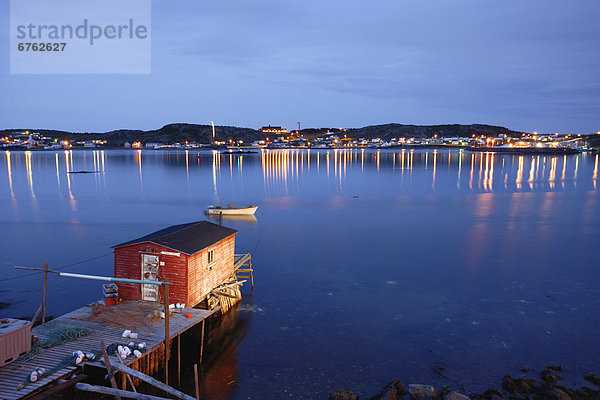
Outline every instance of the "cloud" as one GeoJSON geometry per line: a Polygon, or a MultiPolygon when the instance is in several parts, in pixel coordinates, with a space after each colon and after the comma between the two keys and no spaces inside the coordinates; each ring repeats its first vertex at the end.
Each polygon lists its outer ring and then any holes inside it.
{"type": "MultiPolygon", "coordinates": [[[[25,108],[35,115],[53,98],[59,96],[61,105],[78,107],[82,121],[96,121],[95,113],[60,95],[75,92],[81,87],[88,88],[106,111],[117,116],[111,128],[121,125],[134,126],[141,120],[148,121],[148,110],[158,107],[153,116],[166,122],[211,117],[252,126],[267,118],[283,122],[289,118],[294,124],[299,112],[317,124],[354,125],[387,121],[457,122],[470,121],[512,124],[514,129],[560,130],[596,130],[599,98],[597,67],[600,56],[600,27],[594,19],[600,14],[600,2],[577,0],[569,2],[554,0],[515,1],[443,0],[434,2],[417,0],[376,0],[369,2],[354,0],[305,1],[273,0],[206,2],[153,0],[153,74],[144,81],[134,77],[26,77],[36,84],[36,96],[24,102],[10,102],[3,116],[9,122],[25,108]],[[138,98],[135,105],[129,104],[132,97],[138,98]]],[[[19,100],[22,88],[33,86],[23,80],[0,77],[0,90],[19,100]]],[[[49,115],[39,121],[50,121],[55,117],[49,115]]]]}

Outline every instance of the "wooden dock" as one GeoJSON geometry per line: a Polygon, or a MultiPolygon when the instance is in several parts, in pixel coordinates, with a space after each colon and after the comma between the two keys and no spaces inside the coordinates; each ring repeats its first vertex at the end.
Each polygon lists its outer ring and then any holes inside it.
{"type": "MultiPolygon", "coordinates": [[[[29,373],[37,368],[42,367],[49,370],[57,366],[64,357],[72,355],[73,351],[80,350],[84,352],[96,351],[100,350],[100,343],[104,342],[106,346],[112,343],[145,342],[147,350],[140,359],[136,358],[132,355],[123,361],[125,365],[135,369],[143,366],[146,370],[152,370],[151,365],[159,365],[158,360],[164,355],[165,324],[164,319],[138,329],[139,336],[136,340],[122,337],[124,329],[111,327],[99,322],[84,320],[92,314],[92,307],[85,306],[32,329],[32,334],[42,340],[55,328],[84,326],[90,329],[91,333],[76,340],[58,345],[51,348],[34,359],[25,362],[18,360],[0,368],[0,399],[8,400],[30,398],[62,382],[71,375],[80,374],[83,370],[78,366],[69,366],[58,371],[33,383],[27,384],[21,391],[16,388],[25,382],[29,373]]],[[[205,310],[193,308],[186,308],[180,311],[173,313],[170,318],[169,329],[171,340],[179,339],[181,334],[217,312],[219,308],[211,310],[205,310]],[[192,318],[186,318],[183,314],[190,314],[192,318]]],[[[120,309],[147,311],[153,308],[160,312],[163,308],[161,304],[138,301],[129,301],[109,308],[116,311],[120,309]]],[[[110,359],[111,364],[120,362],[113,354],[110,359]]]]}

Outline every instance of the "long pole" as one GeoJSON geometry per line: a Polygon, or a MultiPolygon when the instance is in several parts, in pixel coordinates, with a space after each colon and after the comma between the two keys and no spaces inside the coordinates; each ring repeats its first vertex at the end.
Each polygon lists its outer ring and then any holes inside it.
{"type": "MultiPolygon", "coordinates": [[[[205,319],[203,319],[202,322],[201,338],[200,357],[199,364],[201,369],[203,356],[204,339],[205,323],[205,319]]],[[[200,368],[200,372],[202,371],[200,368]]]]}
{"type": "Polygon", "coordinates": [[[118,370],[139,379],[144,382],[164,391],[169,394],[180,399],[187,400],[194,400],[193,397],[186,394],[178,390],[163,383],[152,377],[140,372],[136,370],[121,364],[115,364],[113,367],[118,370]]]}
{"type": "Polygon", "coordinates": [[[169,285],[173,284],[169,282],[157,281],[152,281],[122,278],[109,277],[92,275],[79,274],[64,272],[62,272],[46,269],[27,267],[16,266],[13,268],[17,269],[39,271],[47,273],[53,273],[58,275],[62,277],[67,277],[85,279],[105,281],[115,282],[132,283],[145,284],[160,285],[169,285]]]}
{"type": "Polygon", "coordinates": [[[167,398],[161,397],[139,393],[131,392],[124,390],[92,385],[80,382],[75,384],[75,389],[82,391],[98,393],[115,397],[120,396],[140,400],[168,400],[167,398]]]}
{"type": "Polygon", "coordinates": [[[169,321],[169,285],[165,286],[164,287],[165,314],[165,384],[169,385],[169,370],[170,346],[169,321]]]}
{"type": "Polygon", "coordinates": [[[43,291],[43,309],[42,324],[45,324],[46,312],[46,300],[47,284],[48,264],[47,260],[44,260],[44,270],[43,291]]]}
{"type": "Polygon", "coordinates": [[[215,122],[211,121],[212,129],[212,140],[214,144],[215,138],[215,130],[214,123],[215,122]]]}
{"type": "MultiPolygon", "coordinates": [[[[117,386],[115,378],[113,374],[113,369],[112,367],[106,350],[103,341],[101,341],[101,348],[105,363],[106,368],[107,370],[111,385],[114,389],[117,389],[117,386]]],[[[122,399],[118,395],[114,395],[115,399],[116,400],[120,400],[122,399]]]]}

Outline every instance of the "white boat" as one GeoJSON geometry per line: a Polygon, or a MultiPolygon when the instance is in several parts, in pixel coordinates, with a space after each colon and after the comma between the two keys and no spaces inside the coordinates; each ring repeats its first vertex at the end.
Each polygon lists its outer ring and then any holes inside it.
{"type": "Polygon", "coordinates": [[[232,205],[227,206],[229,207],[222,207],[216,206],[218,207],[210,206],[206,211],[207,216],[208,215],[253,215],[256,211],[259,206],[253,205],[246,207],[236,207],[232,205]]]}

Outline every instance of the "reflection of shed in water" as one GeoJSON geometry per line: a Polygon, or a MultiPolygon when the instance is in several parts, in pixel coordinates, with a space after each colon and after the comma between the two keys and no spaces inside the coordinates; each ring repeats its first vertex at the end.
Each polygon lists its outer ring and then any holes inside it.
{"type": "Polygon", "coordinates": [[[228,399],[237,385],[237,368],[237,347],[231,342],[226,348],[220,349],[219,358],[203,376],[200,386],[200,391],[204,399],[228,399]]]}
{"type": "MultiPolygon", "coordinates": [[[[114,246],[115,261],[114,268],[114,277],[147,280],[166,280],[172,283],[169,293],[171,303],[184,303],[190,306],[200,303],[216,288],[230,279],[235,280],[234,254],[236,230],[217,225],[207,221],[201,221],[172,226],[124,243],[114,246]]],[[[130,283],[119,283],[119,297],[129,300],[163,301],[163,289],[155,285],[141,285],[130,283]]]]}
{"type": "Polygon", "coordinates": [[[202,398],[210,400],[217,400],[230,398],[238,384],[238,347],[245,337],[249,329],[251,313],[241,311],[239,304],[218,320],[209,321],[205,345],[205,350],[206,357],[203,364],[202,379],[200,383],[200,391],[202,398]]]}

